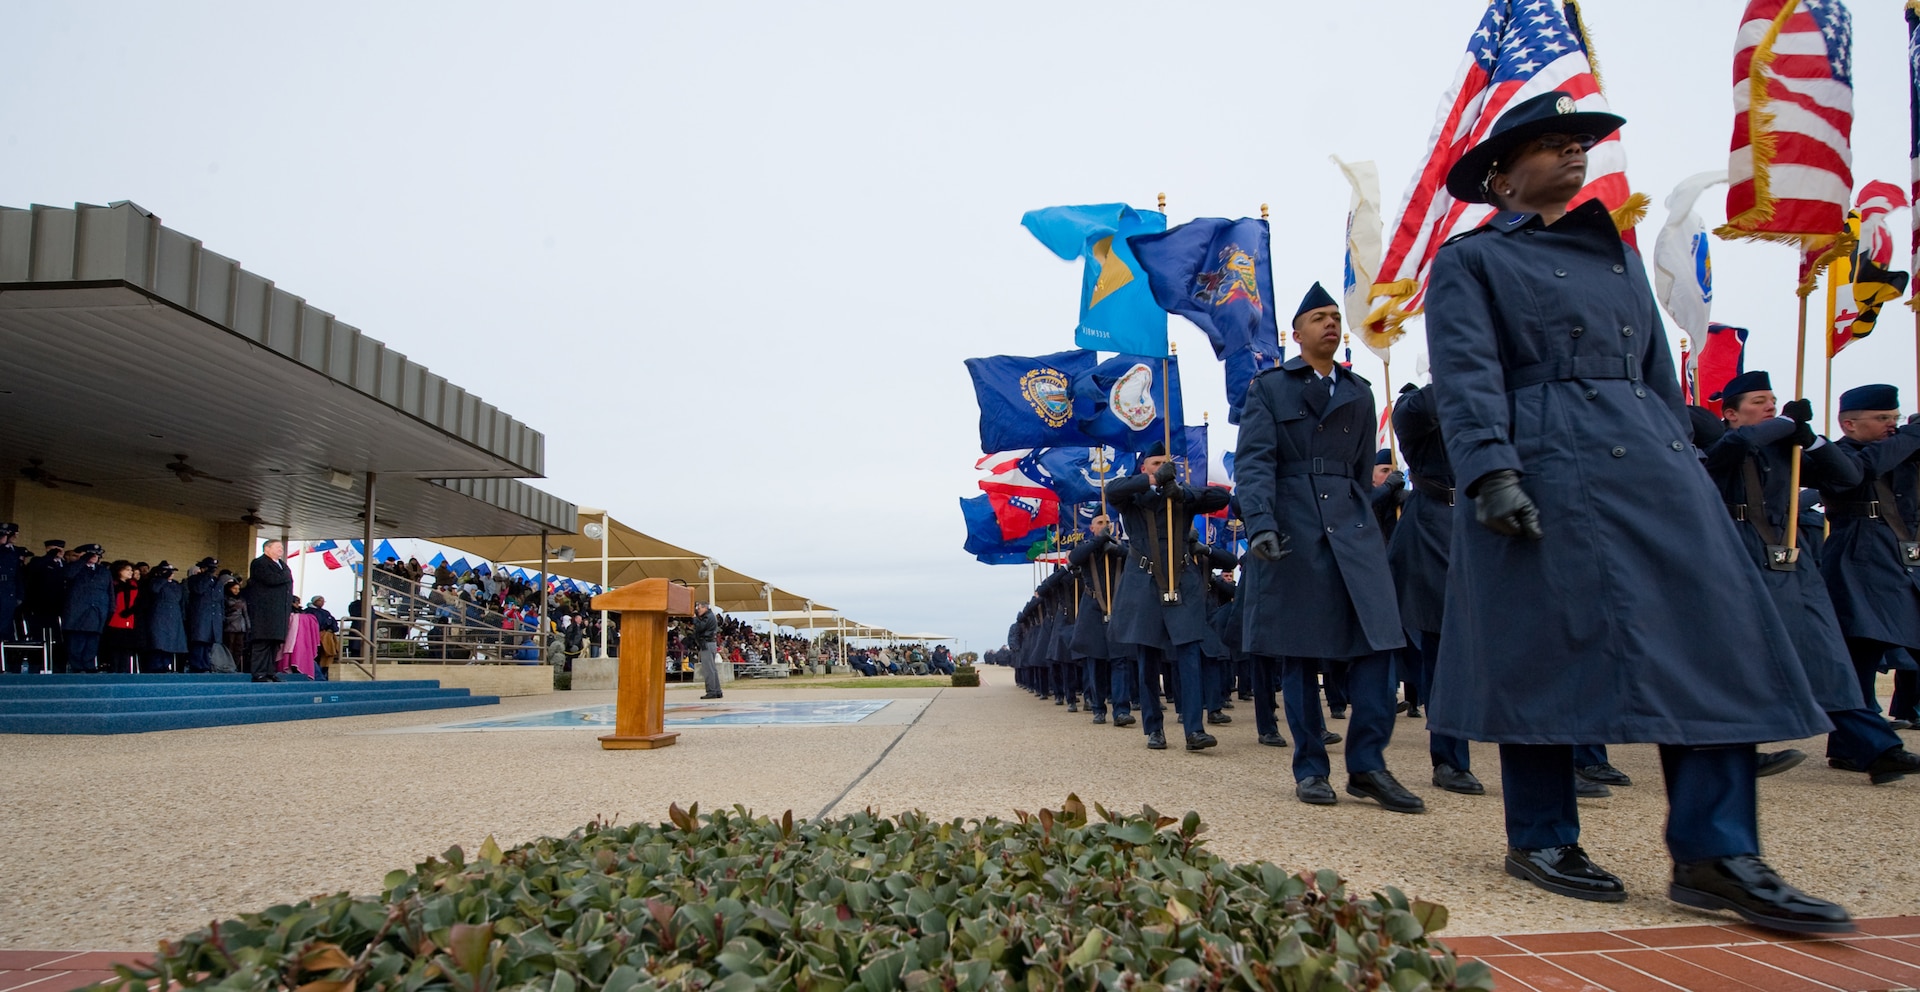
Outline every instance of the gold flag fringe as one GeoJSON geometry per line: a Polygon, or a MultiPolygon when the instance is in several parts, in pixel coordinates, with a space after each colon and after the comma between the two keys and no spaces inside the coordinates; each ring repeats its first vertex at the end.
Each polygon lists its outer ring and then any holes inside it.
{"type": "Polygon", "coordinates": [[[1592,75],[1598,90],[1604,95],[1604,83],[1597,55],[1592,43],[1578,0],[1566,0],[1564,6],[1571,28],[1585,50],[1592,75]]]}
{"type": "Polygon", "coordinates": [[[1722,239],[1789,241],[1804,245],[1819,243],[1804,236],[1756,232],[1756,228],[1773,219],[1776,199],[1771,195],[1769,172],[1770,165],[1777,151],[1777,139],[1773,131],[1774,115],[1763,109],[1771,103],[1764,70],[1775,60],[1774,46],[1785,23],[1799,7],[1798,0],[1787,0],[1755,50],[1750,67],[1748,81],[1750,96],[1748,119],[1750,145],[1749,150],[1753,163],[1754,205],[1715,230],[1715,234],[1722,239]]]}
{"type": "Polygon", "coordinates": [[[1625,232],[1633,228],[1644,219],[1648,212],[1650,199],[1645,193],[1634,192],[1618,207],[1609,212],[1618,232],[1625,232]]]}

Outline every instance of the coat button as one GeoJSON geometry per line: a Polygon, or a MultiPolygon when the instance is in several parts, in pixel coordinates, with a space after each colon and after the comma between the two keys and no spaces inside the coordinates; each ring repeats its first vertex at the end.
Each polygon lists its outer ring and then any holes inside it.
{"type": "Polygon", "coordinates": [[[1553,273],[1558,277],[1565,277],[1567,274],[1566,269],[1556,268],[1553,273]]]}
{"type": "Polygon", "coordinates": [[[1621,332],[1623,336],[1630,337],[1634,335],[1634,330],[1629,324],[1622,327],[1621,332]]]}
{"type": "Polygon", "coordinates": [[[1585,390],[1584,395],[1587,400],[1593,400],[1597,398],[1598,394],[1597,389],[1589,388],[1585,390]]]}
{"type": "Polygon", "coordinates": [[[1343,433],[1351,433],[1352,429],[1350,425],[1343,428],[1343,433]]]}
{"type": "Polygon", "coordinates": [[[1320,499],[1325,500],[1329,498],[1329,494],[1325,493],[1320,493],[1320,499]]]}
{"type": "Polygon", "coordinates": [[[1643,398],[1647,395],[1643,388],[1636,388],[1635,393],[1636,397],[1643,398]]]}
{"type": "Polygon", "coordinates": [[[1575,326],[1570,332],[1570,337],[1578,338],[1584,334],[1584,327],[1580,326],[1575,326]]]}
{"type": "Polygon", "coordinates": [[[1616,273],[1624,273],[1625,269],[1624,265],[1616,263],[1612,267],[1612,271],[1616,273]]]}
{"type": "Polygon", "coordinates": [[[1328,526],[1325,531],[1330,534],[1334,532],[1334,527],[1328,526]]]}
{"type": "Polygon", "coordinates": [[[1364,529],[1365,525],[1365,522],[1355,523],[1355,529],[1364,529]]]}
{"type": "Polygon", "coordinates": [[[1679,452],[1684,451],[1685,445],[1680,440],[1675,440],[1671,442],[1671,446],[1674,451],[1679,452]]]}
{"type": "Polygon", "coordinates": [[[1325,427],[1324,423],[1316,426],[1316,431],[1324,431],[1325,427]]]}
{"type": "Polygon", "coordinates": [[[1611,455],[1617,458],[1624,457],[1626,450],[1623,446],[1616,446],[1611,449],[1611,455]]]}

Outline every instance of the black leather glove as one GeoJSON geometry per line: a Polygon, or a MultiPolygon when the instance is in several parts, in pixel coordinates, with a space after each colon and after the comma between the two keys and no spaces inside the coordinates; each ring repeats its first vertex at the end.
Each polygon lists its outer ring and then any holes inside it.
{"type": "Polygon", "coordinates": [[[1781,408],[1781,415],[1786,417],[1800,424],[1810,423],[1813,418],[1813,411],[1809,400],[1802,398],[1788,401],[1781,408]]]}
{"type": "Polygon", "coordinates": [[[1154,481],[1157,486],[1164,487],[1176,478],[1176,469],[1173,461],[1169,460],[1161,465],[1155,474],[1154,481]]]}
{"type": "Polygon", "coordinates": [[[1813,446],[1818,438],[1808,422],[1796,419],[1794,432],[1790,439],[1791,443],[1802,448],[1809,448],[1813,446]]]}
{"type": "Polygon", "coordinates": [[[1481,524],[1500,534],[1538,540],[1542,538],[1537,507],[1521,487],[1518,473],[1512,470],[1499,470],[1488,474],[1480,483],[1474,498],[1476,517],[1481,524]]]}
{"type": "Polygon", "coordinates": [[[1249,544],[1249,551],[1264,561],[1279,561],[1293,552],[1286,545],[1291,542],[1289,536],[1273,531],[1263,531],[1252,538],[1249,544]]]}
{"type": "Polygon", "coordinates": [[[1403,488],[1406,484],[1406,477],[1403,471],[1396,469],[1389,473],[1383,484],[1389,489],[1396,490],[1403,488]]]}

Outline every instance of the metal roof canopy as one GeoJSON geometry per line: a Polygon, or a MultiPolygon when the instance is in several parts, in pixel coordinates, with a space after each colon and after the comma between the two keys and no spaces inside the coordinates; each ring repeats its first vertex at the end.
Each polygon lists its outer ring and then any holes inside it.
{"type": "Polygon", "coordinates": [[[175,231],[135,204],[0,208],[0,329],[12,374],[5,383],[6,430],[0,433],[0,472],[27,469],[34,458],[65,487],[86,495],[213,520],[237,522],[251,510],[267,529],[306,539],[362,534],[364,473],[379,472],[375,536],[413,536],[422,533],[522,533],[573,521],[574,505],[513,480],[544,471],[544,439],[539,433],[344,323],[175,231]],[[168,468],[182,456],[197,476],[168,468]]]}
{"type": "MultiPolygon", "coordinates": [[[[642,533],[609,515],[607,532],[608,588],[615,588],[648,578],[679,579],[692,588],[697,599],[707,597],[709,580],[700,573],[708,557],[642,533]]],[[[571,527],[557,528],[548,538],[550,548],[573,547],[575,557],[571,563],[549,558],[548,573],[597,584],[601,583],[600,541],[584,536],[585,526],[601,521],[601,513],[580,511],[571,527]]],[[[542,561],[539,536],[507,534],[481,537],[455,536],[427,538],[502,565],[512,565],[534,571],[542,561]]],[[[728,612],[767,612],[766,582],[714,562],[713,606],[728,612]]],[[[804,611],[810,600],[775,586],[772,601],[774,610],[804,611]]],[[[812,602],[816,614],[832,611],[826,604],[812,602]]]]}

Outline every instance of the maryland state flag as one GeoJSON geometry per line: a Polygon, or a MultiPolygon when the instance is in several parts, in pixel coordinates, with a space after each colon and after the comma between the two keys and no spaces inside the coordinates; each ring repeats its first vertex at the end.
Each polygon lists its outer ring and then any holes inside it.
{"type": "Polygon", "coordinates": [[[1894,241],[1884,222],[1890,210],[1908,205],[1903,191],[1893,184],[1875,181],[1862,188],[1857,201],[1857,209],[1848,215],[1846,242],[1853,244],[1851,255],[1834,259],[1829,275],[1829,357],[1836,355],[1853,341],[1871,335],[1884,304],[1899,299],[1908,284],[1910,274],[1890,269],[1894,241]],[[1851,281],[1851,292],[1841,289],[1851,281]]]}

